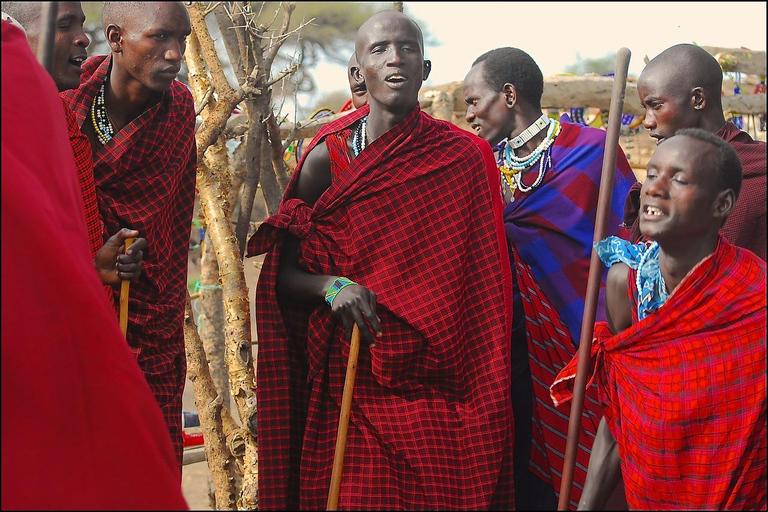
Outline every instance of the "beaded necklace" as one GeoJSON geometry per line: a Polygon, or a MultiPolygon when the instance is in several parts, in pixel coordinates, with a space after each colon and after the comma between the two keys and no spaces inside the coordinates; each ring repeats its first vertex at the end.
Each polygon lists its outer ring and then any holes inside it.
{"type": "Polygon", "coordinates": [[[100,142],[105,145],[113,138],[115,131],[114,127],[110,120],[106,109],[105,98],[105,81],[102,85],[91,106],[90,112],[92,124],[97,137],[100,142]]]}
{"type": "Polygon", "coordinates": [[[510,202],[514,201],[514,193],[517,188],[525,194],[537,187],[542,183],[545,173],[551,166],[551,147],[561,130],[561,125],[558,121],[550,120],[547,136],[530,155],[521,158],[516,156],[513,149],[506,139],[501,144],[499,167],[502,177],[502,182],[506,184],[511,196],[510,202]],[[539,161],[539,167],[537,176],[532,186],[525,186],[522,181],[522,171],[536,164],[539,161]]]}
{"type": "Polygon", "coordinates": [[[356,158],[366,147],[367,145],[367,115],[361,119],[355,132],[353,138],[353,151],[356,158]]]}

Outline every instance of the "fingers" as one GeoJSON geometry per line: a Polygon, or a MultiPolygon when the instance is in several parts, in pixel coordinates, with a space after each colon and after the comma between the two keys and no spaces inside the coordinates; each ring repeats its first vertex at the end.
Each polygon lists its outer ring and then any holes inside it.
{"type": "Polygon", "coordinates": [[[119,247],[124,246],[125,239],[131,238],[135,238],[139,235],[139,231],[126,228],[122,228],[116,233],[110,237],[105,245],[110,245],[115,247],[119,247]]]}
{"type": "Polygon", "coordinates": [[[332,313],[342,321],[347,339],[351,339],[353,327],[356,323],[361,333],[361,339],[372,348],[375,347],[375,337],[382,336],[382,327],[376,313],[376,295],[362,286],[355,285],[346,287],[340,291],[333,301],[332,313]]]}
{"type": "MultiPolygon", "coordinates": [[[[147,246],[147,240],[144,238],[137,238],[124,254],[117,254],[115,268],[117,275],[120,280],[126,280],[137,281],[141,274],[143,263],[143,251],[147,246]]],[[[121,236],[125,234],[139,233],[132,230],[122,229],[116,236],[121,236]]]]}

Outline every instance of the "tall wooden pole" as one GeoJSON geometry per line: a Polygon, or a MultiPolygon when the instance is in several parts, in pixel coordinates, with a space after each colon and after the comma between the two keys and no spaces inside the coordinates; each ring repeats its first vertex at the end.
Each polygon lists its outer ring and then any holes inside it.
{"type": "Polygon", "coordinates": [[[41,2],[41,15],[40,19],[41,33],[38,41],[37,56],[38,61],[50,74],[52,70],[57,17],[58,15],[58,2],[41,2]]]}
{"type": "MultiPolygon", "coordinates": [[[[594,249],[592,249],[586,296],[580,336],[579,356],[570,413],[568,433],[558,506],[558,510],[568,510],[573,479],[587,379],[591,364],[591,353],[592,341],[602,269],[602,262],[594,249]]],[[[619,133],[626,89],[626,82],[631,52],[626,48],[622,48],[617,52],[616,68],[610,107],[599,193],[595,227],[593,242],[597,243],[605,237],[608,214],[610,209],[614,184],[614,178],[618,149],[619,133]]]]}
{"type": "Polygon", "coordinates": [[[359,352],[360,342],[360,334],[358,326],[355,323],[353,330],[343,393],[341,410],[337,435],[337,439],[334,457],[331,480],[327,505],[327,510],[334,511],[338,509],[341,480],[351,406],[359,352]]]}

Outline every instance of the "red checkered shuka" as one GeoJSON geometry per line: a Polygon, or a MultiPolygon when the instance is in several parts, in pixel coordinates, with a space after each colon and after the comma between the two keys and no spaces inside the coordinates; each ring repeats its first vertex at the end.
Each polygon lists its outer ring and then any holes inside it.
{"type": "MultiPolygon", "coordinates": [[[[732,145],[742,162],[742,187],[736,205],[720,231],[732,244],[751,250],[766,262],[766,192],[767,188],[766,175],[766,142],[756,141],[746,132],[739,129],[730,120],[715,134],[732,145]]],[[[626,198],[624,212],[625,224],[631,226],[630,241],[640,240],[639,219],[640,183],[633,186],[626,198]]]]}
{"type": "MultiPolygon", "coordinates": [[[[489,146],[477,137],[423,114],[417,106],[402,122],[371,143],[329,187],[312,208],[293,196],[301,162],[287,189],[278,214],[267,219],[248,243],[249,257],[269,251],[260,274],[255,307],[259,341],[258,369],[259,499],[262,509],[324,509],[328,494],[349,346],[342,328],[325,304],[307,307],[276,299],[275,286],[283,236],[287,231],[300,239],[300,263],[310,273],[345,276],[376,292],[383,333],[373,349],[362,348],[359,358],[342,479],[339,507],[349,509],[506,509],[512,506],[512,420],[510,387],[511,277],[501,216],[498,175],[489,146]]],[[[369,112],[368,105],[324,127],[304,156],[328,134],[344,130],[369,112]]]]}
{"type": "MultiPolygon", "coordinates": [[[[183,322],[189,240],[194,197],[196,158],[194,104],[189,90],[178,81],[174,81],[170,90],[128,125],[118,132],[113,139],[94,153],[94,173],[101,215],[110,234],[124,227],[135,229],[149,242],[144,254],[142,275],[139,281],[131,284],[129,306],[128,341],[165,416],[180,465],[182,456],[181,417],[181,400],[186,370],[183,334],[183,322]]],[[[80,89],[62,92],[62,97],[75,114],[78,124],[90,122],[89,109],[110,68],[111,56],[95,56],[84,63],[80,89]]],[[[115,302],[119,302],[119,290],[115,290],[115,302]]]]}
{"type": "MultiPolygon", "coordinates": [[[[75,161],[79,183],[85,210],[85,215],[91,253],[94,258],[105,242],[105,226],[100,217],[93,172],[93,159],[89,140],[82,132],[72,111],[64,104],[67,123],[68,133],[75,161]]],[[[115,308],[115,302],[112,288],[105,285],[105,294],[109,303],[115,308]]]]}
{"type": "MultiPolygon", "coordinates": [[[[550,388],[559,372],[569,363],[576,353],[568,331],[555,309],[538,286],[530,268],[519,256],[510,243],[514,255],[515,267],[526,320],[526,335],[528,343],[529,359],[535,399],[533,414],[533,440],[531,454],[531,469],[545,481],[552,484],[556,494],[559,498],[570,413],[570,402],[555,407],[550,394],[550,388]]],[[[591,451],[598,425],[603,413],[598,398],[597,386],[593,384],[587,388],[582,416],[570,501],[570,508],[575,510],[580,499],[584,484],[591,451]]]]}
{"type": "MultiPolygon", "coordinates": [[[[606,402],[605,417],[618,444],[627,499],[630,509],[766,510],[766,264],[754,254],[731,244],[721,237],[715,253],[703,261],[683,280],[664,305],[655,312],[614,337],[605,321],[596,325],[592,357],[594,362],[591,380],[597,380],[601,400],[606,402]]],[[[559,402],[570,400],[577,361],[576,356],[561,373],[552,388],[553,399],[559,402]]],[[[629,281],[630,294],[635,294],[633,279],[629,281]]]]}

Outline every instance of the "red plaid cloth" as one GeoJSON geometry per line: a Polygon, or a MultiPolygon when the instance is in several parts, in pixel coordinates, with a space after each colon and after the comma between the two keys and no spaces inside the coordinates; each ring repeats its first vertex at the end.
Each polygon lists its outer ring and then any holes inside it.
{"type": "Polygon", "coordinates": [[[64,106],[69,137],[74,157],[85,210],[85,215],[91,252],[93,258],[104,244],[104,225],[99,215],[93,172],[93,165],[92,154],[88,138],[82,133],[73,113],[68,107],[64,106]]]}
{"type": "MultiPolygon", "coordinates": [[[[682,282],[660,309],[614,337],[605,322],[599,322],[595,328],[592,380],[597,379],[601,399],[607,403],[605,417],[620,450],[622,473],[630,509],[766,510],[766,264],[751,252],[735,247],[721,237],[715,253],[700,263],[682,282]]],[[[576,356],[559,375],[551,390],[556,403],[570,400],[577,361],[576,356]]],[[[630,294],[635,295],[634,279],[629,275],[630,294]]]]}
{"type": "MultiPolygon", "coordinates": [[[[766,262],[766,143],[762,141],[755,141],[748,133],[738,129],[730,120],[716,134],[734,147],[742,163],[743,182],[737,203],[722,229],[721,232],[732,244],[751,250],[766,262]]],[[[624,215],[625,223],[632,226],[630,241],[637,241],[641,236],[639,226],[640,188],[642,184],[638,183],[632,187],[626,198],[624,215]]]]}
{"type": "MultiPolygon", "coordinates": [[[[287,231],[301,240],[300,262],[311,273],[347,276],[375,292],[384,335],[372,350],[362,348],[357,371],[339,505],[348,509],[466,509],[509,508],[512,504],[512,420],[510,394],[511,279],[502,223],[498,176],[489,146],[478,138],[426,115],[416,107],[400,124],[371,143],[331,185],[312,208],[292,197],[301,163],[287,189],[278,214],[267,219],[248,243],[249,257],[269,251],[260,275],[255,308],[259,339],[258,369],[259,497],[261,509],[322,509],[326,506],[349,347],[341,325],[334,320],[327,305],[304,307],[275,299],[275,284],[283,237],[287,231]]],[[[344,130],[369,112],[366,106],[322,128],[305,155],[328,134],[344,130]]]]}
{"type": "Polygon", "coordinates": [[[113,310],[105,303],[87,243],[82,198],[60,98],[49,74],[37,62],[22,31],[3,21],[2,26],[2,195],[2,315],[2,400],[1,509],[5,510],[178,510],[188,508],[179,485],[180,474],[160,411],[120,332],[113,310]],[[67,268],[51,280],[47,269],[67,268]]]}
{"type": "MultiPolygon", "coordinates": [[[[91,252],[93,258],[102,247],[109,236],[106,232],[104,223],[101,219],[97,200],[93,170],[93,164],[92,153],[89,140],[82,132],[72,111],[64,105],[70,142],[75,160],[76,168],[84,205],[86,222],[91,252]]],[[[110,304],[114,309],[115,303],[112,287],[104,285],[105,294],[110,304]]]]}
{"type": "MultiPolygon", "coordinates": [[[[531,469],[545,481],[553,485],[556,495],[559,497],[570,414],[570,403],[554,407],[550,393],[550,388],[559,372],[569,363],[576,353],[568,331],[557,312],[539,288],[529,266],[521,259],[512,245],[509,245],[514,253],[515,269],[526,319],[525,325],[535,402],[533,412],[533,443],[531,453],[531,469]]],[[[591,451],[598,425],[603,413],[599,402],[596,385],[589,385],[585,399],[570,501],[571,508],[575,510],[580,499],[584,484],[591,451]]]]}
{"type": "MultiPolygon", "coordinates": [[[[115,233],[122,227],[136,229],[149,243],[144,255],[142,275],[139,281],[130,285],[128,340],[165,416],[180,465],[182,460],[183,444],[181,434],[181,401],[186,370],[183,334],[183,324],[190,229],[194,200],[196,149],[194,137],[195,121],[194,105],[189,89],[176,80],[169,91],[165,93],[159,102],[149,107],[94,154],[94,173],[102,218],[109,233],[115,233]]],[[[80,89],[62,92],[62,97],[75,114],[79,125],[88,120],[90,106],[110,68],[111,56],[96,56],[84,63],[80,89]]],[[[119,303],[119,290],[115,290],[115,300],[119,303]]]]}

